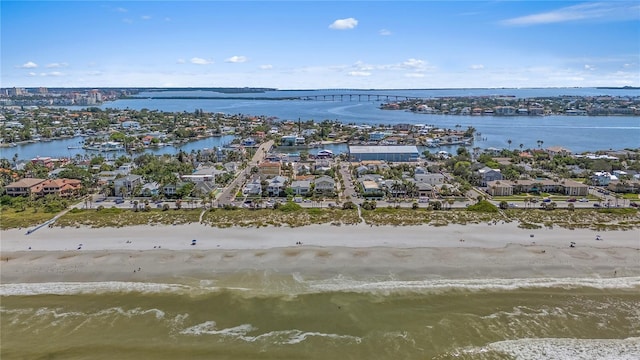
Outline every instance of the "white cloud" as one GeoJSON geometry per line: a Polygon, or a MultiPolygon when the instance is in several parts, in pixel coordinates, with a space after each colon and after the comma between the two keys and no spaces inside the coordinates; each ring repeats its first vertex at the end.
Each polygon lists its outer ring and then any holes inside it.
{"type": "Polygon", "coordinates": [[[259,68],[264,70],[268,70],[273,68],[274,67],[270,64],[263,64],[265,65],[260,65],[259,68]]]}
{"type": "Polygon", "coordinates": [[[330,29],[337,30],[345,30],[352,29],[356,27],[359,21],[353,18],[347,18],[345,19],[339,19],[334,21],[329,27],[330,29]]]}
{"type": "Polygon", "coordinates": [[[626,1],[612,1],[608,2],[595,2],[587,3],[566,7],[543,13],[534,14],[508,19],[501,22],[503,25],[520,26],[544,24],[568,22],[584,20],[613,21],[623,21],[633,19],[640,19],[640,12],[637,3],[626,1]]]}
{"type": "Polygon", "coordinates": [[[225,60],[225,62],[236,63],[243,63],[247,61],[248,59],[244,56],[233,56],[225,60]]]}
{"type": "Polygon", "coordinates": [[[128,10],[124,8],[120,7],[119,7],[114,10],[121,13],[125,13],[129,11],[128,10]]]}
{"type": "Polygon", "coordinates": [[[584,67],[585,70],[592,71],[596,70],[595,66],[589,65],[590,64],[585,64],[584,67]]]}
{"type": "Polygon", "coordinates": [[[214,62],[212,61],[197,57],[194,57],[189,61],[193,64],[202,65],[206,65],[211,64],[214,62]]]}
{"type": "Polygon", "coordinates": [[[388,36],[392,34],[391,31],[390,31],[386,29],[382,29],[380,30],[379,31],[379,35],[384,36],[388,36]]]}
{"type": "Polygon", "coordinates": [[[350,71],[352,72],[348,72],[348,74],[349,76],[364,77],[370,76],[371,74],[370,72],[362,71],[350,71]]]}
{"type": "Polygon", "coordinates": [[[46,65],[45,67],[48,68],[56,68],[67,67],[68,65],[68,63],[63,62],[61,63],[51,63],[46,65]]]}
{"type": "Polygon", "coordinates": [[[411,58],[402,63],[403,67],[414,69],[421,69],[419,70],[425,69],[426,65],[426,61],[417,59],[411,58]]]}
{"type": "Polygon", "coordinates": [[[36,76],[38,75],[34,72],[29,72],[28,75],[34,77],[32,76],[36,76]]]}
{"type": "Polygon", "coordinates": [[[425,75],[422,73],[408,73],[404,75],[405,77],[416,78],[423,78],[425,75]]]}
{"type": "Polygon", "coordinates": [[[31,61],[27,61],[29,62],[23,64],[17,67],[21,68],[28,69],[34,68],[37,68],[38,66],[37,64],[31,61]]]}
{"type": "Polygon", "coordinates": [[[181,58],[177,60],[176,63],[179,64],[185,64],[186,62],[186,60],[181,58]]]}
{"type": "Polygon", "coordinates": [[[152,17],[149,15],[144,15],[140,17],[142,18],[140,19],[145,20],[150,20],[152,17]]]}
{"type": "Polygon", "coordinates": [[[61,72],[56,71],[52,71],[52,72],[47,73],[47,76],[62,76],[65,75],[61,72]]]}
{"type": "Polygon", "coordinates": [[[480,70],[484,69],[484,65],[480,64],[472,64],[469,68],[472,70],[480,70]]]}

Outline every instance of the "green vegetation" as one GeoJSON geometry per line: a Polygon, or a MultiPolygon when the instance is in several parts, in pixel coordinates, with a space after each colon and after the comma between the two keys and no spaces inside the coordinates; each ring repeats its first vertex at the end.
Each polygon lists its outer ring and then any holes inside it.
{"type": "Polygon", "coordinates": [[[15,228],[26,228],[35,226],[43,223],[53,218],[56,214],[43,211],[37,207],[27,207],[23,209],[16,209],[3,206],[0,212],[0,229],[5,230],[15,228]]]}
{"type": "Polygon", "coordinates": [[[469,206],[465,209],[468,211],[477,212],[491,213],[495,213],[499,211],[499,209],[494,205],[488,201],[486,200],[482,200],[477,203],[469,206]]]}

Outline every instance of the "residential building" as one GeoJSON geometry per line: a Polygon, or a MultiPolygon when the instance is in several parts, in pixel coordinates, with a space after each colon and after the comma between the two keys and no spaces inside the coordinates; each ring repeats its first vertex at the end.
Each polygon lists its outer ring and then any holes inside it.
{"type": "Polygon", "coordinates": [[[418,183],[425,183],[434,186],[439,184],[443,184],[445,182],[445,178],[443,174],[437,173],[416,173],[414,176],[414,180],[418,183]]]}
{"type": "Polygon", "coordinates": [[[9,184],[5,188],[6,194],[10,196],[29,196],[38,192],[38,188],[36,187],[46,181],[46,179],[30,178],[25,178],[9,184]]]}
{"type": "Polygon", "coordinates": [[[279,196],[282,191],[284,191],[284,190],[286,186],[287,178],[283,176],[277,176],[275,177],[270,179],[267,186],[267,190],[268,196],[279,196]]]}
{"type": "Polygon", "coordinates": [[[296,180],[291,183],[290,187],[293,191],[294,196],[295,195],[305,195],[309,193],[310,191],[311,185],[311,181],[307,180],[296,180]]]}
{"type": "Polygon", "coordinates": [[[492,181],[503,180],[503,177],[501,173],[500,169],[493,169],[489,167],[485,167],[477,171],[480,177],[480,186],[485,187],[486,187],[488,183],[492,181]]]}
{"type": "Polygon", "coordinates": [[[280,162],[264,162],[258,165],[259,173],[262,179],[265,179],[273,177],[278,176],[281,174],[281,166],[280,162]]]}
{"type": "Polygon", "coordinates": [[[137,186],[142,186],[143,180],[142,176],[130,174],[124,177],[114,179],[114,189],[116,196],[125,196],[133,194],[133,193],[137,186]]]}
{"type": "Polygon", "coordinates": [[[314,180],[315,188],[314,186],[314,191],[317,193],[332,194],[335,190],[335,180],[332,178],[328,176],[322,176],[314,180]]]}

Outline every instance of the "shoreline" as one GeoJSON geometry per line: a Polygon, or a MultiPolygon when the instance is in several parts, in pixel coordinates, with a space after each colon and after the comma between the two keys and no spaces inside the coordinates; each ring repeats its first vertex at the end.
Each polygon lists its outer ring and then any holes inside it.
{"type": "Polygon", "coordinates": [[[121,228],[43,228],[29,235],[17,229],[2,232],[0,283],[5,284],[68,282],[159,282],[193,284],[204,280],[223,281],[249,273],[266,272],[287,277],[297,274],[305,278],[328,279],[339,277],[362,280],[387,279],[403,280],[446,279],[514,279],[563,278],[602,279],[640,276],[640,240],[636,231],[616,231],[598,232],[582,229],[520,229],[514,224],[509,223],[489,226],[485,224],[434,226],[422,226],[313,225],[297,228],[282,227],[217,229],[198,224],[170,226],[137,226],[121,228]],[[598,234],[603,240],[594,240],[598,234]],[[572,241],[576,247],[568,247],[572,241]]]}

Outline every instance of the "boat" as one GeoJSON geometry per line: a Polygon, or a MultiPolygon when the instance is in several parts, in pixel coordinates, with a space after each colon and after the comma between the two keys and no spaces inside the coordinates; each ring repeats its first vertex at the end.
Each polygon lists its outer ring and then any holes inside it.
{"type": "Polygon", "coordinates": [[[125,149],[123,144],[116,142],[108,141],[110,142],[105,142],[97,144],[87,145],[83,146],[82,148],[86,150],[91,150],[103,152],[116,151],[124,151],[125,149]]]}

